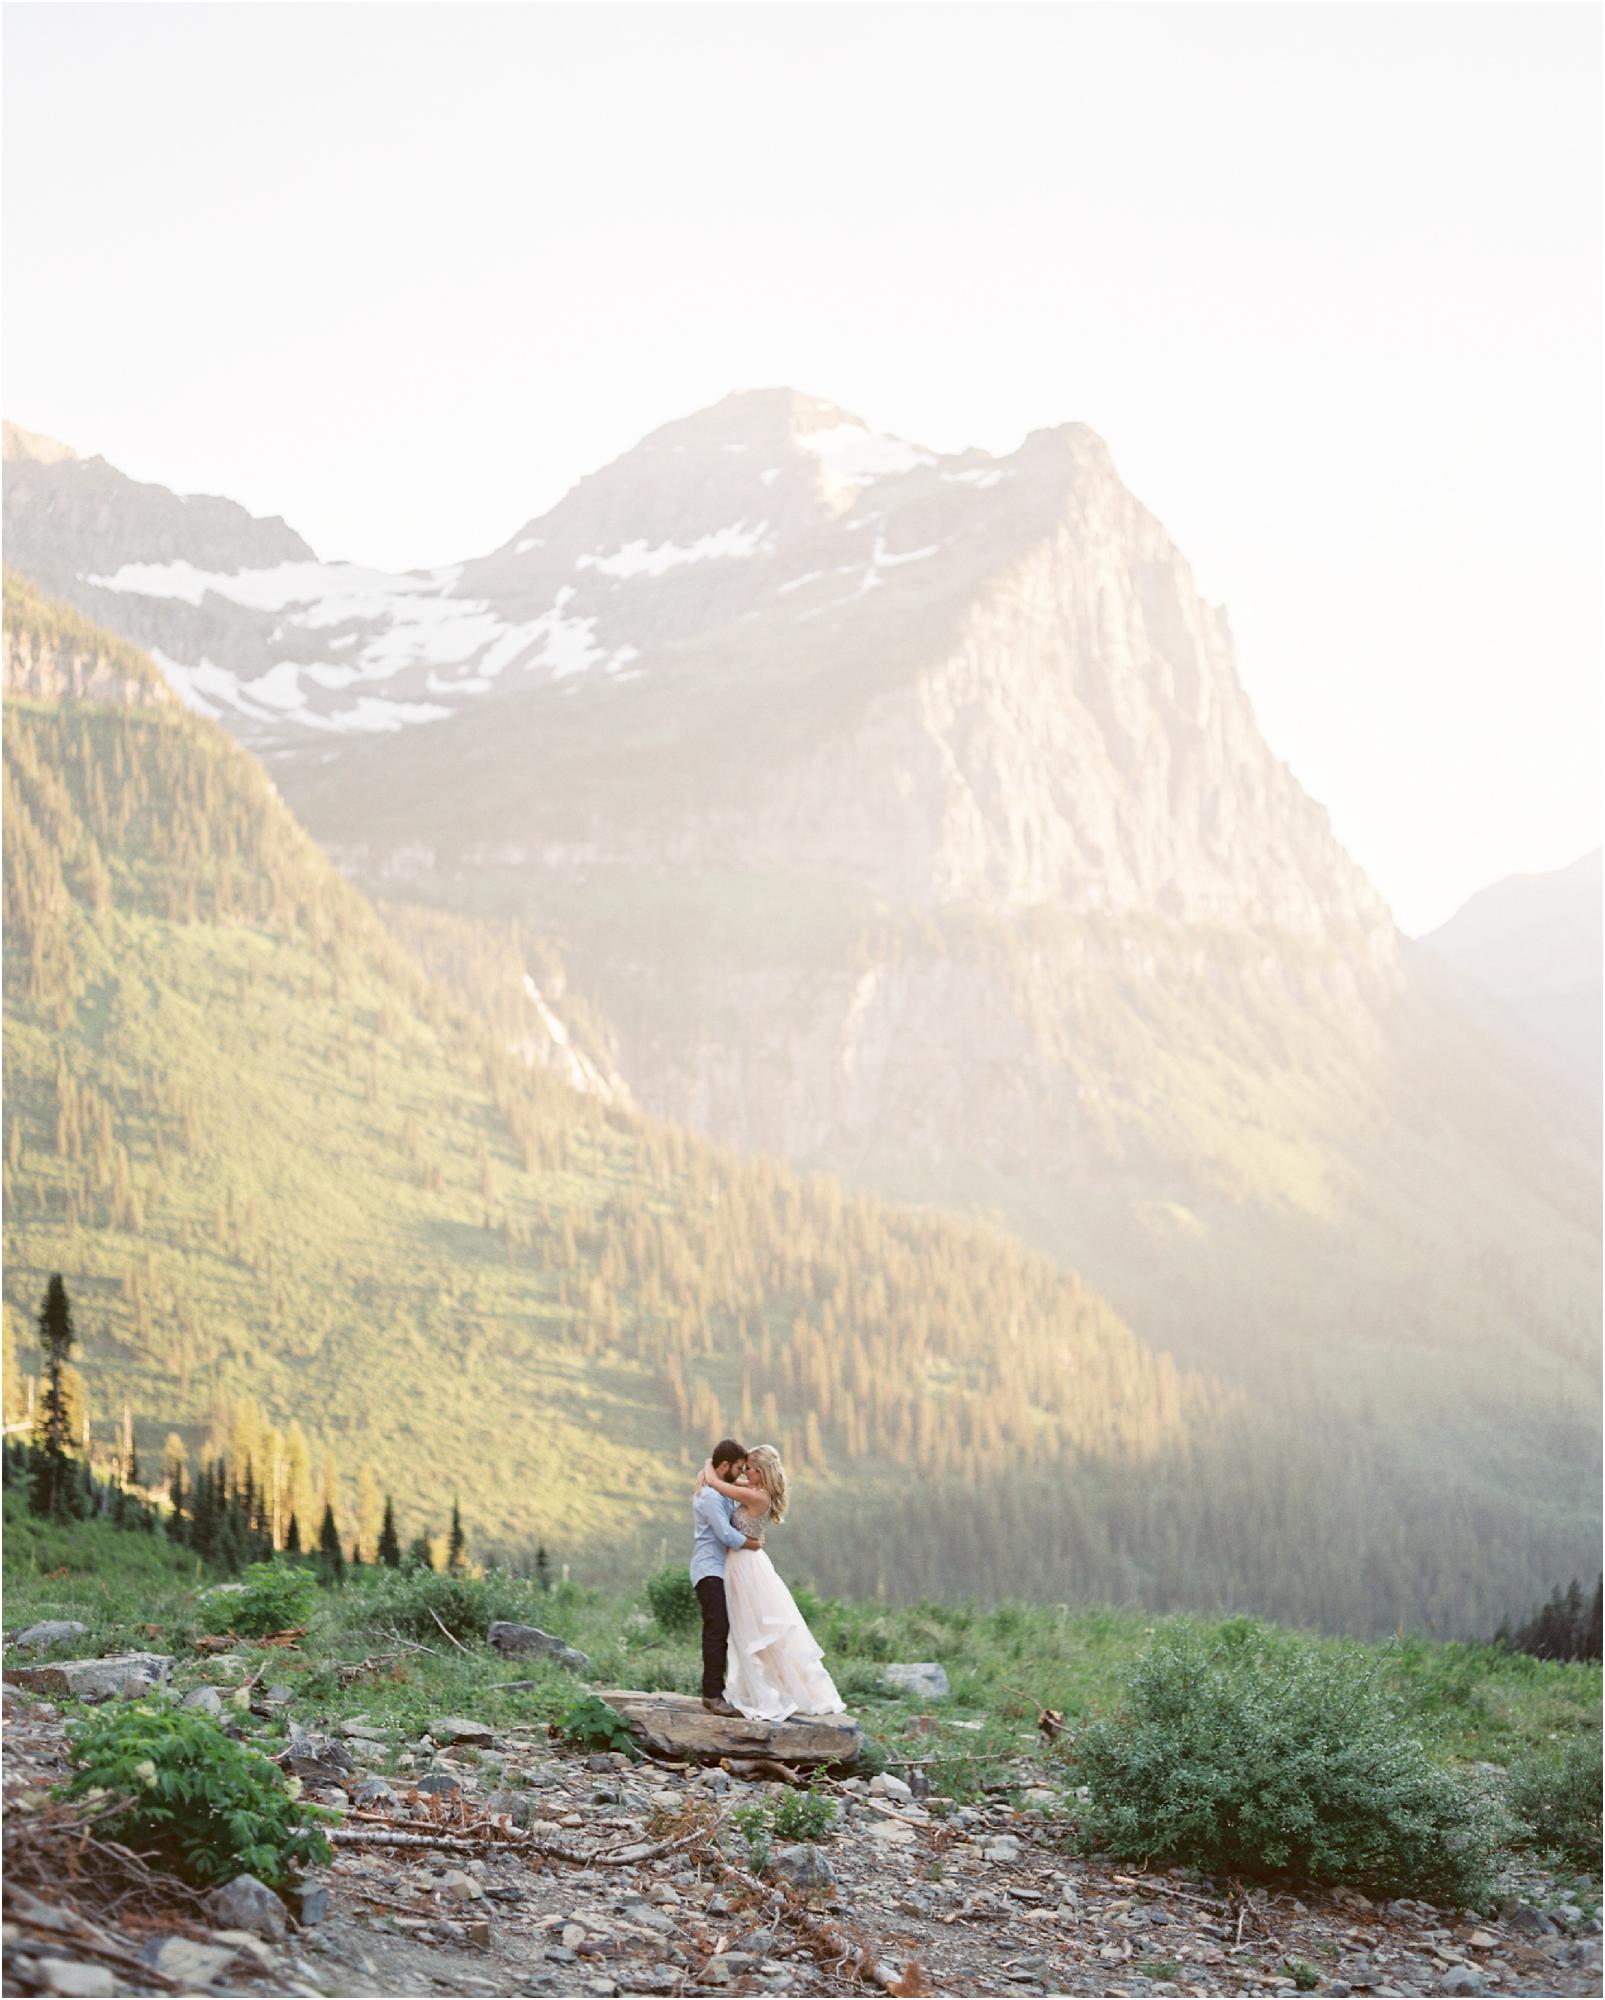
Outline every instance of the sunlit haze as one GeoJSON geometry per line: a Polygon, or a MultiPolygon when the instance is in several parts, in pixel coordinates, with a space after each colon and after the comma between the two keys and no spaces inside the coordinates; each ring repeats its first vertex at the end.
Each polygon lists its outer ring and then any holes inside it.
{"type": "Polygon", "coordinates": [[[1230,616],[1262,725],[1412,932],[1432,926],[1495,877],[1564,863],[1599,840],[1601,16],[1588,7],[14,6],[6,8],[5,414],[143,478],[285,516],[322,554],[408,567],[484,553],[645,432],[739,387],[787,382],[933,447],[1012,450],[1029,430],[1078,418],[1094,426],[1230,616]]]}

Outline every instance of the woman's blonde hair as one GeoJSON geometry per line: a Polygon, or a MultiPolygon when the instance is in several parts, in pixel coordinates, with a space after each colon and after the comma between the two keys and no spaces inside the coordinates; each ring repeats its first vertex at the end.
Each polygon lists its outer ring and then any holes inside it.
{"type": "Polygon", "coordinates": [[[747,1465],[757,1476],[770,1502],[768,1519],[777,1524],[783,1520],[787,1509],[788,1483],[784,1465],[776,1448],[771,1445],[759,1445],[747,1453],[747,1465]]]}

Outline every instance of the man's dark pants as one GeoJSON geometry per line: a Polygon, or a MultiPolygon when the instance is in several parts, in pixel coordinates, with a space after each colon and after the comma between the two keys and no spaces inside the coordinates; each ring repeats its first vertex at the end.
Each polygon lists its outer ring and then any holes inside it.
{"type": "Polygon", "coordinates": [[[702,1613],[702,1694],[704,1699],[718,1699],[724,1694],[729,1628],[724,1582],[720,1576],[708,1576],[700,1579],[694,1586],[702,1613]]]}

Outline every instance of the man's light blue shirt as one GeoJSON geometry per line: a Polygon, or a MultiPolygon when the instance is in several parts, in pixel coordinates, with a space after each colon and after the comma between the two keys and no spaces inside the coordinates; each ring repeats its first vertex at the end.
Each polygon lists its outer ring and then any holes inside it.
{"type": "Polygon", "coordinates": [[[690,1566],[690,1576],[693,1586],[706,1577],[724,1578],[727,1550],[744,1548],[747,1538],[732,1526],[730,1519],[735,1503],[711,1487],[702,1487],[693,1501],[694,1537],[690,1566]]]}

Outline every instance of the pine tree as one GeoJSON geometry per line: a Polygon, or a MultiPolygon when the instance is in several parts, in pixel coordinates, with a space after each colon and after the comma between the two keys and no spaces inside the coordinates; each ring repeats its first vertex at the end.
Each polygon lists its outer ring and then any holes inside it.
{"type": "Polygon", "coordinates": [[[466,1567],[466,1547],[458,1501],[454,1496],[446,1568],[451,1571],[459,1571],[466,1567]]]}
{"type": "Polygon", "coordinates": [[[551,1590],[550,1563],[543,1543],[537,1546],[535,1562],[535,1573],[538,1586],[543,1592],[551,1590]]]}
{"type": "Polygon", "coordinates": [[[410,1567],[433,1569],[433,1554],[428,1533],[421,1533],[409,1544],[406,1556],[406,1563],[410,1567]]]}
{"type": "Polygon", "coordinates": [[[287,1524],[283,1549],[286,1554],[298,1556],[302,1553],[302,1543],[297,1515],[292,1511],[287,1524]]]}
{"type": "Polygon", "coordinates": [[[332,1505],[326,1502],[319,1538],[319,1550],[320,1560],[328,1580],[335,1583],[343,1582],[345,1565],[332,1505]]]}
{"type": "Polygon", "coordinates": [[[59,1272],[50,1278],[38,1320],[40,1341],[44,1349],[46,1386],[40,1400],[29,1504],[35,1514],[61,1519],[83,1512],[81,1489],[72,1472],[67,1455],[70,1415],[66,1378],[67,1360],[75,1339],[68,1296],[59,1272]]]}
{"type": "Polygon", "coordinates": [[[379,1561],[386,1566],[393,1568],[398,1567],[401,1561],[401,1552],[395,1524],[392,1502],[387,1494],[384,1502],[383,1523],[378,1543],[377,1553],[379,1561]]]}
{"type": "Polygon", "coordinates": [[[359,1568],[363,1566],[363,1560],[360,1537],[354,1537],[349,1558],[350,1567],[359,1568]]]}

